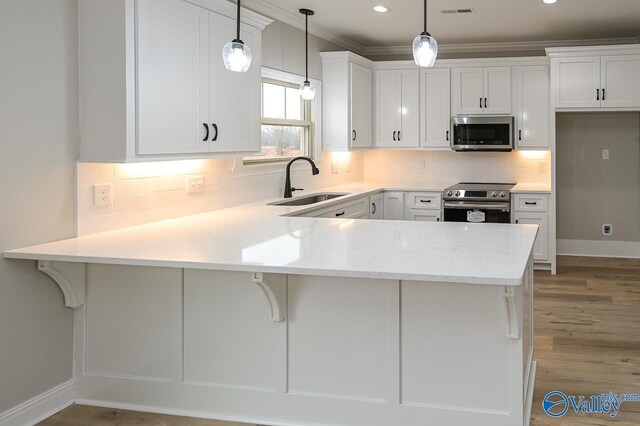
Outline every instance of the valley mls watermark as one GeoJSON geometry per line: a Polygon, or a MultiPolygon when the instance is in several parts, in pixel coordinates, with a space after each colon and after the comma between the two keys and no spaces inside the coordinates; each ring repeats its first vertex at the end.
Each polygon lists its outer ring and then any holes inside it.
{"type": "Polygon", "coordinates": [[[612,392],[596,395],[588,396],[568,396],[564,393],[559,391],[552,391],[545,396],[542,403],[543,409],[548,416],[553,417],[563,417],[571,408],[575,413],[596,414],[607,414],[612,418],[618,415],[622,403],[627,402],[640,402],[640,394],[616,394],[612,392]]]}

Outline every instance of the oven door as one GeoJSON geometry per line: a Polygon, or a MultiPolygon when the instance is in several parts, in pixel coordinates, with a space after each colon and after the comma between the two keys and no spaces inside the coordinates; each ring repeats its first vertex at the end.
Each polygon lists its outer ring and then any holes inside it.
{"type": "Polygon", "coordinates": [[[510,207],[510,203],[493,202],[493,203],[479,203],[460,201],[445,201],[444,206],[444,222],[451,222],[488,223],[511,223],[510,207]]]}
{"type": "Polygon", "coordinates": [[[507,117],[503,116],[495,117],[470,117],[458,116],[452,118],[452,149],[458,151],[513,151],[514,127],[514,117],[507,117]]]}

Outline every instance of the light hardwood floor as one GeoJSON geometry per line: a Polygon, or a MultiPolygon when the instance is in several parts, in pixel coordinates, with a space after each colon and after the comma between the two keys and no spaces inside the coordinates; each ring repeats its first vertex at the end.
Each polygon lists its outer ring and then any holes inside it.
{"type": "MultiPolygon", "coordinates": [[[[558,276],[536,271],[535,330],[536,358],[538,365],[531,426],[636,426],[640,425],[640,402],[623,404],[618,416],[612,419],[605,415],[577,415],[570,412],[558,419],[549,418],[541,409],[542,398],[550,391],[559,390],[571,395],[589,395],[609,392],[640,393],[640,260],[559,257],[558,276]]],[[[244,424],[81,406],[73,406],[41,422],[43,426],[126,426],[130,425],[181,426],[251,426],[244,424]]]]}

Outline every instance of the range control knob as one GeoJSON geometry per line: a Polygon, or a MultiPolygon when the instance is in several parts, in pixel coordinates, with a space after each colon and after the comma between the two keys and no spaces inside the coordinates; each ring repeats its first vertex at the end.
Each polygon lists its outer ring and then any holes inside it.
{"type": "Polygon", "coordinates": [[[447,194],[447,196],[451,197],[453,194],[453,192],[452,191],[448,191],[447,194]]]}
{"type": "Polygon", "coordinates": [[[461,193],[460,191],[456,191],[455,196],[458,197],[462,194],[461,193]]]}
{"type": "Polygon", "coordinates": [[[500,195],[500,197],[504,198],[505,196],[506,198],[506,193],[505,192],[501,192],[500,195]]]}
{"type": "Polygon", "coordinates": [[[495,198],[496,197],[498,196],[498,193],[495,191],[494,190],[491,194],[491,196],[495,198]]]}

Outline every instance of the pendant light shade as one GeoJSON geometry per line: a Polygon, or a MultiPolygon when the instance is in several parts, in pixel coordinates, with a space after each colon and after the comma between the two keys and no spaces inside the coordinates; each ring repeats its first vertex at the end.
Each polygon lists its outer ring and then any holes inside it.
{"type": "Polygon", "coordinates": [[[306,68],[305,81],[301,85],[299,91],[300,91],[300,95],[303,100],[313,100],[315,97],[315,88],[310,82],[308,76],[308,62],[309,64],[308,55],[308,17],[314,15],[314,11],[307,9],[300,9],[299,12],[305,16],[305,70],[306,68]]]}
{"type": "Polygon", "coordinates": [[[233,40],[225,45],[223,49],[223,61],[226,69],[235,72],[246,72],[250,67],[252,60],[252,53],[250,48],[244,44],[244,43],[240,38],[240,17],[241,7],[240,0],[237,0],[237,37],[233,40]]]}
{"type": "Polygon", "coordinates": [[[304,83],[300,85],[300,94],[302,99],[305,100],[313,100],[315,97],[315,88],[309,81],[305,81],[304,83]]]}
{"type": "Polygon", "coordinates": [[[413,55],[416,65],[423,67],[432,67],[435,63],[438,51],[438,45],[436,40],[431,36],[427,30],[427,0],[424,0],[424,31],[413,40],[413,55]]]}

